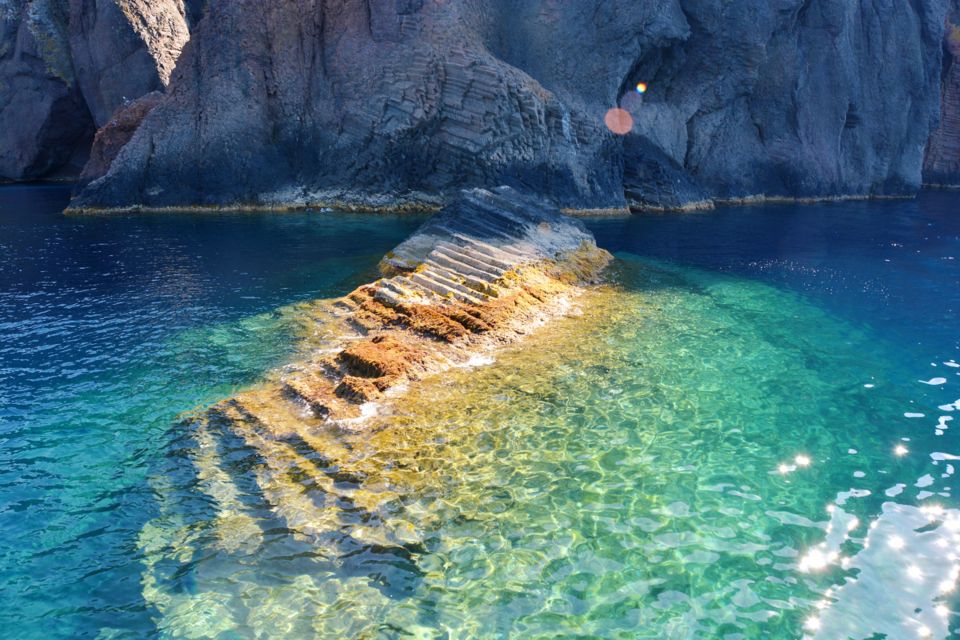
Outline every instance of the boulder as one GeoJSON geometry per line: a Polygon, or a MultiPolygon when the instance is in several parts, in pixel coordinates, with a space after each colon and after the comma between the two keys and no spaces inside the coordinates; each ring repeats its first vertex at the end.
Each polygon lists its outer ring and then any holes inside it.
{"type": "Polygon", "coordinates": [[[114,115],[97,133],[94,139],[89,159],[80,177],[80,182],[85,184],[104,176],[115,158],[131,138],[146,116],[159,102],[162,94],[155,91],[120,107],[114,115]]]}

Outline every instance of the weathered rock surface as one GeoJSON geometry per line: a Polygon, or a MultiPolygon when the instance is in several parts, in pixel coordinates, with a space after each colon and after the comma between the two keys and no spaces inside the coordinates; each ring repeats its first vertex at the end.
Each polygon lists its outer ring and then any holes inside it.
{"type": "Polygon", "coordinates": [[[838,0],[643,0],[633,3],[477,0],[281,0],[264,7],[252,0],[211,4],[162,103],[152,112],[105,177],[89,185],[76,199],[77,208],[246,204],[251,205],[435,203],[463,187],[509,184],[540,192],[566,208],[623,207],[625,171],[636,204],[690,203],[692,197],[875,195],[909,193],[920,185],[924,146],[937,119],[942,34],[948,1],[838,0]],[[633,114],[635,133],[648,140],[655,152],[639,158],[603,126],[604,113],[618,103],[633,114]],[[658,194],[637,191],[644,183],[657,183],[658,194]],[[651,87],[643,97],[632,90],[642,80],[651,87]]]}
{"type": "Polygon", "coordinates": [[[934,186],[953,186],[960,185],[960,12],[953,10],[945,22],[943,75],[941,81],[941,110],[939,124],[933,132],[927,147],[924,168],[924,183],[934,186]]]}
{"type": "MultiPolygon", "coordinates": [[[[956,78],[951,55],[941,64],[948,1],[826,0],[641,0],[633,3],[490,0],[292,0],[209,3],[199,0],[0,0],[0,178],[25,179],[46,175],[85,154],[95,127],[104,126],[125,103],[173,82],[170,90],[105,173],[77,196],[77,208],[144,206],[350,204],[361,206],[437,205],[462,188],[508,184],[536,191],[569,208],[680,207],[751,196],[806,197],[906,194],[920,186],[925,146],[928,182],[950,182],[958,159],[956,78]],[[632,114],[635,136],[617,137],[604,127],[605,111],[618,104],[632,114]],[[197,35],[176,75],[173,70],[193,26],[197,35]],[[941,68],[944,118],[931,139],[940,109],[941,68]],[[632,89],[640,81],[650,86],[642,97],[632,89]]],[[[105,172],[102,155],[87,175],[105,172]]]]}
{"type": "Polygon", "coordinates": [[[624,193],[631,206],[645,210],[664,211],[692,210],[712,208],[711,193],[704,187],[697,183],[680,164],[643,136],[634,133],[624,138],[624,193]]]}
{"type": "MultiPolygon", "coordinates": [[[[48,175],[77,158],[93,139],[94,125],[77,84],[71,60],[67,27],[68,19],[65,4],[51,0],[28,2],[24,0],[0,0],[0,179],[32,179],[48,175]]],[[[76,164],[82,166],[83,157],[76,164]]]]}
{"type": "Polygon", "coordinates": [[[189,36],[183,0],[0,0],[0,179],[25,180],[46,177],[58,171],[77,176],[87,157],[96,127],[105,124],[117,108],[149,92],[163,89],[183,46],[189,36]]]}
{"type": "Polygon", "coordinates": [[[106,178],[90,185],[77,200],[78,206],[165,206],[234,203],[287,204],[309,202],[421,199],[421,194],[449,194],[465,186],[513,184],[556,195],[565,203],[604,202],[620,187],[615,143],[598,121],[566,107],[560,99],[528,75],[496,58],[463,19],[462,12],[477,13],[458,3],[401,2],[355,2],[276,2],[267,8],[248,0],[211,5],[176,73],[167,99],[150,115],[106,178]]]}
{"type": "Polygon", "coordinates": [[[378,400],[388,389],[470,359],[475,354],[515,340],[551,316],[564,310],[566,302],[577,293],[578,286],[595,280],[611,258],[608,253],[597,248],[591,235],[581,224],[544,205],[541,200],[503,186],[493,191],[469,190],[385,257],[380,267],[387,277],[360,288],[331,306],[346,329],[333,333],[341,335],[340,346],[332,349],[328,343],[319,356],[287,367],[277,381],[284,394],[311,408],[317,417],[333,420],[356,417],[358,404],[378,400]]]}
{"type": "Polygon", "coordinates": [[[635,113],[636,131],[646,136],[712,195],[723,199],[756,195],[803,197],[899,194],[913,191],[920,185],[923,148],[936,116],[945,2],[794,0],[725,2],[714,0],[681,0],[689,33],[639,54],[625,83],[622,102],[635,113]],[[629,91],[638,81],[650,84],[643,98],[629,91]]]}

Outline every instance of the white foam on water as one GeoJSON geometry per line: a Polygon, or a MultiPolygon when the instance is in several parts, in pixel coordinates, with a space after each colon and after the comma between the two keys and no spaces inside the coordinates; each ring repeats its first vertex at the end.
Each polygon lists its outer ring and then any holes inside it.
{"type": "Polygon", "coordinates": [[[921,418],[925,417],[925,414],[921,413],[909,412],[907,412],[902,415],[907,418],[921,418]]]}
{"type": "Polygon", "coordinates": [[[946,383],[947,379],[943,377],[934,377],[927,381],[921,380],[918,382],[929,385],[934,386],[942,385],[946,383]]]}
{"type": "Polygon", "coordinates": [[[862,498],[871,495],[872,491],[861,489],[850,489],[850,490],[838,493],[835,503],[836,505],[841,506],[845,504],[851,498],[862,498]]]}
{"type": "Polygon", "coordinates": [[[376,402],[366,402],[359,406],[360,415],[354,418],[348,418],[337,420],[337,424],[347,427],[350,427],[361,424],[380,414],[381,404],[376,402]]]}
{"type": "Polygon", "coordinates": [[[960,460],[960,456],[955,455],[943,452],[935,452],[930,454],[930,456],[933,460],[938,461],[946,460],[951,461],[955,461],[960,460]]]}
{"type": "Polygon", "coordinates": [[[464,368],[474,368],[491,365],[495,363],[495,358],[487,355],[475,354],[468,359],[462,366],[464,368]]]}
{"type": "Polygon", "coordinates": [[[894,486],[890,488],[885,491],[885,495],[889,497],[895,497],[899,495],[903,492],[906,487],[906,485],[902,483],[899,483],[894,486]]]}

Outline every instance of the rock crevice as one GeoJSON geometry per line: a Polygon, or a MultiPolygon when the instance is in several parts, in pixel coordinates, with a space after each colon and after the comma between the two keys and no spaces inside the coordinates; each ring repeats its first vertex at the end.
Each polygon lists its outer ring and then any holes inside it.
{"type": "MultiPolygon", "coordinates": [[[[76,177],[86,162],[96,130],[109,123],[114,113],[147,93],[164,90],[189,33],[183,0],[0,0],[0,180],[28,180],[59,176],[76,177]]],[[[94,162],[104,164],[102,155],[94,162]]]]}

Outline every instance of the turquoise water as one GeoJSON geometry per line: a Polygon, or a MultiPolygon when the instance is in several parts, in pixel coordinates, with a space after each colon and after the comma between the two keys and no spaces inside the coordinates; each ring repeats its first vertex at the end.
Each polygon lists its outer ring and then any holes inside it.
{"type": "Polygon", "coordinates": [[[182,412],[223,397],[290,355],[289,316],[271,311],[297,300],[338,295],[367,278],[378,257],[417,223],[409,218],[361,218],[325,215],[63,219],[50,213],[62,204],[62,190],[0,190],[0,399],[0,451],[0,569],[3,625],[17,637],[644,638],[957,638],[960,513],[955,484],[960,410],[960,219],[955,195],[930,193],[918,201],[724,209],[715,213],[591,221],[600,244],[618,253],[614,285],[586,297],[582,313],[541,331],[522,349],[498,353],[493,364],[431,380],[412,390],[401,415],[381,419],[377,435],[343,436],[361,476],[338,468],[336,501],[304,468],[271,477],[269,464],[224,429],[177,419],[182,412]],[[371,518],[356,500],[367,494],[391,496],[371,518]]]}

